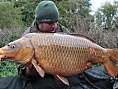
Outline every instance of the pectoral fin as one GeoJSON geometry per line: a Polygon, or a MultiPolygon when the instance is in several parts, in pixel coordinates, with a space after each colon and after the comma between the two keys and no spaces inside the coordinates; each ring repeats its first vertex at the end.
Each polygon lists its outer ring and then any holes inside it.
{"type": "Polygon", "coordinates": [[[56,76],[57,78],[64,83],[64,84],[69,85],[69,82],[67,78],[57,75],[56,76]]]}
{"type": "Polygon", "coordinates": [[[44,77],[45,73],[43,69],[38,65],[36,60],[34,59],[32,59],[32,63],[35,68],[41,77],[44,77]]]}

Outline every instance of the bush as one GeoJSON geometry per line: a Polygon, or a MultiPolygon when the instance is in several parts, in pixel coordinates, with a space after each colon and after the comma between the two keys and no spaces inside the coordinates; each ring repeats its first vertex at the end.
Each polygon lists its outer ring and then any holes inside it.
{"type": "Polygon", "coordinates": [[[0,64],[0,77],[5,77],[16,76],[18,74],[16,66],[16,63],[7,61],[2,61],[0,64]]]}
{"type": "Polygon", "coordinates": [[[0,27],[1,29],[6,28],[10,28],[8,29],[13,28],[14,28],[18,27],[23,26],[22,17],[21,13],[20,8],[16,8],[14,7],[14,3],[10,2],[0,2],[0,27]]]}
{"type": "MultiPolygon", "coordinates": [[[[13,28],[11,29],[6,29],[0,30],[0,47],[2,47],[6,44],[14,40],[19,38],[19,36],[20,38],[23,33],[23,30],[16,28],[18,29],[13,28]]],[[[8,61],[6,61],[2,60],[4,61],[0,62],[0,77],[3,77],[14,76],[18,74],[17,71],[16,67],[16,63],[8,61]]]]}

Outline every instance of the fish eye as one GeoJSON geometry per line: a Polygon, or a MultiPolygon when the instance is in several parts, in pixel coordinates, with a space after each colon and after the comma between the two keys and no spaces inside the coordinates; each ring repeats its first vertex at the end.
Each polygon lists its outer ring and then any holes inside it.
{"type": "Polygon", "coordinates": [[[7,46],[10,46],[8,43],[7,46]]]}
{"type": "Polygon", "coordinates": [[[12,45],[11,48],[15,48],[15,45],[12,45]]]}

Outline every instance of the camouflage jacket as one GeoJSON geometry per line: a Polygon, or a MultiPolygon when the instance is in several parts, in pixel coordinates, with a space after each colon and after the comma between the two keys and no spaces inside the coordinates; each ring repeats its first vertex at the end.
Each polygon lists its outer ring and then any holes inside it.
{"type": "MultiPolygon", "coordinates": [[[[31,26],[25,31],[23,35],[27,34],[28,33],[36,33],[43,32],[39,29],[38,28],[37,23],[33,22],[31,26]]],[[[56,29],[55,33],[56,33],[60,32],[69,34],[70,33],[67,28],[66,28],[60,24],[58,23],[57,29],[56,29]]]]}

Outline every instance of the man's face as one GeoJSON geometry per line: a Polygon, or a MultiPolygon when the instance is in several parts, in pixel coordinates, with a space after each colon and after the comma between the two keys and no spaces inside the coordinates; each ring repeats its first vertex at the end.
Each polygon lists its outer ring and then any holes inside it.
{"type": "Polygon", "coordinates": [[[43,31],[50,32],[56,32],[54,31],[58,28],[57,27],[58,22],[56,21],[52,21],[50,22],[46,22],[38,23],[39,29],[43,31]]]}

